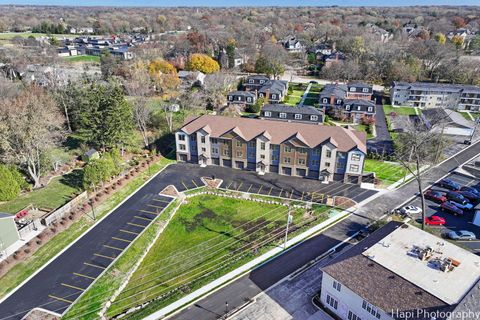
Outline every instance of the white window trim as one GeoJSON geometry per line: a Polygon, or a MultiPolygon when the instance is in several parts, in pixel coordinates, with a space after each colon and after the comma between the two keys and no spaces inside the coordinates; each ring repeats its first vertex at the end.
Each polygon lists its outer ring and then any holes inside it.
{"type": "Polygon", "coordinates": [[[280,114],[279,112],[279,117],[283,119],[286,119],[287,115],[286,113],[281,112],[280,114]]]}

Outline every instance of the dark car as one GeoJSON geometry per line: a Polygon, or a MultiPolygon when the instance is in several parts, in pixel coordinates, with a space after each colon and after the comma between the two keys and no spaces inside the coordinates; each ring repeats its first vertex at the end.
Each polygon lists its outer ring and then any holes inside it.
{"type": "Polygon", "coordinates": [[[444,202],[440,206],[442,210],[455,215],[463,215],[463,210],[460,209],[456,206],[449,202],[444,202]]]}
{"type": "Polygon", "coordinates": [[[456,192],[450,191],[452,192],[448,192],[446,196],[448,200],[451,200],[457,203],[461,204],[465,204],[469,202],[463,195],[457,192],[456,192]]]}
{"type": "Polygon", "coordinates": [[[442,187],[452,190],[457,191],[455,190],[460,190],[461,186],[457,183],[450,179],[446,178],[441,180],[440,179],[439,185],[442,187]]]}
{"type": "Polygon", "coordinates": [[[477,194],[472,192],[466,191],[459,191],[459,195],[460,194],[467,199],[471,201],[475,202],[479,200],[480,200],[480,195],[477,194]]]}
{"type": "Polygon", "coordinates": [[[437,191],[431,190],[429,190],[424,194],[425,198],[438,202],[445,202],[447,199],[444,193],[437,191]]]}
{"type": "Polygon", "coordinates": [[[477,189],[473,187],[467,186],[462,186],[460,190],[462,191],[466,191],[476,194],[480,196],[480,191],[477,189]]]}
{"type": "Polygon", "coordinates": [[[314,84],[318,84],[318,82],[313,80],[312,80],[310,81],[309,82],[309,83],[314,84]]]}

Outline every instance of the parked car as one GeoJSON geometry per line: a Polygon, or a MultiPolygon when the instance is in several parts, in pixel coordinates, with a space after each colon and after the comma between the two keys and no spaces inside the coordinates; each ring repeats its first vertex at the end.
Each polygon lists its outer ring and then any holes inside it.
{"type": "Polygon", "coordinates": [[[420,208],[412,205],[408,205],[410,206],[406,206],[399,209],[399,212],[404,215],[412,215],[419,214],[423,211],[420,208]]]}
{"type": "Polygon", "coordinates": [[[446,222],[444,218],[437,216],[433,215],[429,217],[426,217],[425,220],[425,224],[430,225],[444,225],[446,222]]]}
{"type": "Polygon", "coordinates": [[[452,190],[457,191],[455,190],[460,190],[461,186],[457,183],[450,179],[446,178],[441,180],[440,179],[439,185],[442,187],[452,190]]]}
{"type": "Polygon", "coordinates": [[[449,192],[448,192],[446,196],[448,200],[451,200],[461,204],[468,202],[468,201],[464,196],[457,192],[451,192],[453,191],[449,192]]]}
{"type": "Polygon", "coordinates": [[[455,215],[464,215],[463,210],[462,210],[453,204],[447,201],[447,202],[442,203],[440,206],[441,210],[442,210],[455,215]]]}
{"type": "Polygon", "coordinates": [[[444,193],[437,191],[431,190],[429,190],[424,193],[425,198],[438,202],[445,202],[447,199],[444,193]]]}
{"type": "Polygon", "coordinates": [[[470,210],[474,207],[473,206],[471,203],[467,202],[459,203],[455,201],[451,200],[450,200],[446,202],[448,202],[463,210],[470,210]]]}
{"type": "Polygon", "coordinates": [[[478,195],[480,195],[480,191],[477,188],[468,186],[462,186],[460,190],[462,191],[466,191],[477,194],[478,195]]]}
{"type": "Polygon", "coordinates": [[[464,230],[460,230],[458,231],[451,231],[447,233],[448,238],[452,239],[453,240],[475,240],[476,238],[475,234],[469,231],[464,230]]]}
{"type": "Polygon", "coordinates": [[[471,201],[475,202],[479,200],[480,200],[480,195],[477,194],[472,192],[466,191],[459,191],[459,193],[467,199],[471,201]]]}

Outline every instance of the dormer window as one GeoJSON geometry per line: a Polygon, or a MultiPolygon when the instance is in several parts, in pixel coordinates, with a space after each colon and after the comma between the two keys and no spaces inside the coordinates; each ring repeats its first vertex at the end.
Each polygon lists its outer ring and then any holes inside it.
{"type": "Polygon", "coordinates": [[[361,106],[357,106],[357,110],[360,111],[361,110],[361,106]]]}
{"type": "Polygon", "coordinates": [[[316,115],[311,115],[310,118],[311,121],[318,121],[318,116],[316,115]]]}
{"type": "Polygon", "coordinates": [[[373,107],[368,107],[368,112],[373,112],[373,107]]]}
{"type": "Polygon", "coordinates": [[[262,84],[266,81],[264,80],[261,80],[259,81],[261,85],[262,84]]]}
{"type": "Polygon", "coordinates": [[[233,96],[229,95],[228,98],[229,101],[232,101],[233,100],[233,96]]]}
{"type": "Polygon", "coordinates": [[[295,114],[295,116],[294,116],[296,120],[301,120],[302,119],[302,115],[300,114],[295,114]]]}
{"type": "Polygon", "coordinates": [[[369,91],[369,89],[368,88],[364,88],[361,90],[365,93],[368,93],[369,91]]]}
{"type": "Polygon", "coordinates": [[[247,97],[247,101],[250,102],[252,101],[251,97],[247,97]]]}
{"type": "Polygon", "coordinates": [[[249,79],[249,83],[252,84],[254,83],[254,80],[253,79],[249,79]]]}
{"type": "Polygon", "coordinates": [[[288,116],[287,115],[286,113],[279,113],[279,117],[284,119],[288,116]]]}
{"type": "Polygon", "coordinates": [[[341,104],[342,101],[339,99],[337,99],[337,104],[341,104]]]}
{"type": "Polygon", "coordinates": [[[356,92],[356,87],[351,87],[350,90],[352,92],[356,92]]]}
{"type": "Polygon", "coordinates": [[[346,110],[350,110],[350,105],[347,105],[345,106],[346,110]]]}
{"type": "Polygon", "coordinates": [[[241,96],[238,96],[238,101],[241,101],[241,96]]]}
{"type": "Polygon", "coordinates": [[[326,98],[324,98],[323,101],[323,103],[328,103],[328,99],[326,98]]]}
{"type": "Polygon", "coordinates": [[[265,111],[264,114],[265,117],[271,117],[271,112],[269,111],[265,111]]]}

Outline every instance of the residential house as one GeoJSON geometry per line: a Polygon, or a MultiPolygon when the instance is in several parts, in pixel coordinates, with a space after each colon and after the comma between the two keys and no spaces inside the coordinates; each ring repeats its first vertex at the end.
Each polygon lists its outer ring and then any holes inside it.
{"type": "Polygon", "coordinates": [[[427,129],[435,132],[442,133],[447,135],[462,136],[470,136],[474,133],[475,123],[466,119],[459,113],[455,111],[447,109],[439,108],[432,108],[425,110],[421,113],[420,118],[427,129]]]}
{"type": "Polygon", "coordinates": [[[376,37],[378,38],[378,40],[384,43],[385,43],[392,39],[393,38],[393,34],[380,27],[376,25],[371,23],[367,23],[366,26],[367,30],[376,37]]]}
{"type": "Polygon", "coordinates": [[[178,72],[178,76],[181,80],[182,81],[182,85],[187,86],[203,86],[206,75],[203,73],[199,71],[185,71],[183,70],[178,72]]]}
{"type": "Polygon", "coordinates": [[[462,48],[467,48],[470,44],[471,41],[476,37],[476,33],[466,28],[461,28],[450,32],[446,35],[449,40],[451,40],[455,37],[461,37],[463,41],[462,48]]]}
{"type": "Polygon", "coordinates": [[[287,51],[291,53],[300,53],[304,51],[305,51],[305,46],[294,36],[290,36],[280,42],[287,51]]]}
{"type": "Polygon", "coordinates": [[[351,320],[366,319],[396,320],[405,319],[428,320],[449,317],[449,311],[459,306],[459,310],[465,307],[464,302],[467,298],[467,306],[479,298],[472,297],[470,292],[479,293],[477,288],[480,277],[480,265],[478,256],[445,240],[410,225],[391,221],[349,249],[332,259],[322,269],[322,279],[320,295],[321,304],[338,318],[351,320]]]}
{"type": "Polygon", "coordinates": [[[363,83],[349,83],[347,84],[327,84],[320,94],[319,101],[320,106],[325,108],[326,111],[337,118],[346,118],[354,122],[358,123],[364,118],[375,118],[376,111],[375,104],[372,100],[373,90],[373,86],[363,83]]]}
{"type": "Polygon", "coordinates": [[[240,105],[244,107],[252,105],[256,102],[256,94],[248,91],[234,91],[227,94],[227,105],[234,104],[240,105]]]}
{"type": "Polygon", "coordinates": [[[323,57],[324,67],[327,68],[336,63],[342,63],[346,59],[345,55],[341,52],[339,51],[337,51],[329,55],[324,55],[323,57]]]}
{"type": "Polygon", "coordinates": [[[362,179],[363,165],[367,150],[365,133],[343,128],[339,126],[327,126],[315,124],[295,122],[283,122],[280,126],[279,121],[271,120],[204,115],[188,121],[181,129],[176,132],[176,142],[177,160],[200,164],[201,166],[216,165],[238,169],[255,171],[260,174],[271,173],[317,179],[326,183],[335,180],[356,183],[360,183],[362,179]]]}
{"type": "Polygon", "coordinates": [[[284,99],[287,94],[288,82],[283,80],[270,80],[264,84],[258,91],[258,98],[263,98],[269,103],[279,103],[284,100],[284,99]]]}
{"type": "Polygon", "coordinates": [[[393,106],[406,106],[423,108],[423,109],[439,107],[457,110],[480,111],[480,87],[471,85],[445,84],[418,82],[413,83],[401,82],[393,82],[390,94],[391,96],[391,102],[393,106]]]}
{"type": "Polygon", "coordinates": [[[323,123],[325,113],[314,107],[308,106],[301,107],[297,106],[293,107],[288,105],[278,104],[267,104],[262,107],[261,113],[260,117],[264,119],[271,120],[276,120],[292,122],[303,122],[320,124],[323,123]]]}
{"type": "Polygon", "coordinates": [[[268,82],[270,81],[270,78],[264,75],[252,75],[247,77],[244,83],[244,86],[247,91],[257,91],[262,87],[268,82]]]}

